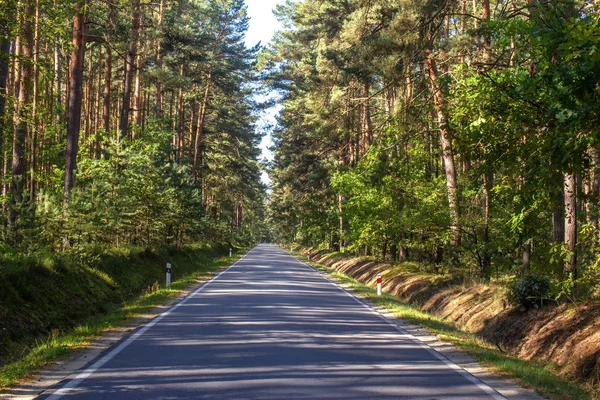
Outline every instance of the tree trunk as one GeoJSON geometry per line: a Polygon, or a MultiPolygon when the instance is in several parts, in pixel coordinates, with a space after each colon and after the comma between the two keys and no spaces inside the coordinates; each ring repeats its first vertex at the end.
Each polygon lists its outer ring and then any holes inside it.
{"type": "Polygon", "coordinates": [[[6,110],[6,99],[8,94],[7,89],[10,54],[10,39],[4,37],[0,39],[0,158],[1,156],[0,165],[1,170],[0,173],[0,178],[4,177],[6,172],[4,168],[4,134],[7,121],[6,110]]]}
{"type": "MultiPolygon", "coordinates": [[[[21,64],[19,61],[21,57],[21,39],[20,35],[17,35],[12,44],[12,52],[11,63],[7,88],[7,94],[18,100],[21,75],[21,64]]],[[[3,198],[8,199],[10,183],[7,178],[10,164],[12,168],[12,147],[10,151],[6,150],[4,152],[4,160],[3,167],[4,173],[2,187],[3,198]]],[[[12,116],[13,114],[13,124],[15,128],[18,124],[18,101],[13,104],[12,116]]],[[[2,207],[3,212],[6,212],[6,207],[10,208],[10,200],[3,202],[2,207]]],[[[20,20],[22,12],[20,5],[16,10],[17,20],[20,20]]],[[[9,236],[10,234],[10,209],[8,211],[9,236]]],[[[15,138],[13,133],[13,147],[15,138]]],[[[8,126],[8,118],[6,122],[8,126]]]]}
{"type": "Polygon", "coordinates": [[[399,261],[404,262],[408,260],[409,254],[408,249],[405,244],[407,237],[405,232],[402,232],[401,235],[400,251],[399,256],[399,261]]]}
{"type": "Polygon", "coordinates": [[[598,203],[598,197],[600,194],[600,154],[596,148],[591,148],[589,152],[591,160],[591,168],[588,198],[586,205],[586,215],[587,219],[592,225],[594,229],[594,237],[598,237],[598,229],[599,225],[597,212],[594,209],[594,205],[598,203]]]}
{"type": "Polygon", "coordinates": [[[29,201],[33,202],[35,194],[35,186],[36,178],[35,174],[36,170],[37,138],[38,129],[39,125],[37,119],[39,87],[38,83],[39,79],[39,42],[40,20],[40,13],[39,0],[36,0],[35,22],[34,35],[34,56],[33,87],[32,116],[32,124],[30,146],[30,165],[29,188],[29,201]]]}
{"type": "Polygon", "coordinates": [[[86,38],[85,27],[85,0],[77,2],[76,14],[74,18],[72,42],[73,46],[69,68],[69,97],[67,113],[67,136],[65,158],[64,201],[64,208],[67,209],[69,205],[71,191],[74,185],[78,147],[79,133],[81,125],[82,91],[83,75],[85,56],[85,42],[86,38]]]}
{"type": "Polygon", "coordinates": [[[125,70],[123,90],[120,119],[119,125],[120,137],[122,139],[128,135],[129,123],[129,118],[131,95],[135,65],[135,60],[137,49],[137,45],[140,27],[140,0],[132,0],[132,28],[129,41],[129,46],[125,62],[125,70]]]}
{"type": "MultiPolygon", "coordinates": [[[[188,134],[188,144],[189,142],[187,154],[188,164],[193,167],[192,163],[193,157],[193,146],[195,138],[195,126],[194,121],[197,121],[197,116],[198,108],[196,103],[193,99],[190,105],[190,120],[188,134]]],[[[195,85],[192,89],[192,92],[195,92],[195,85]]]]}
{"type": "Polygon", "coordinates": [[[338,195],[338,199],[339,229],[339,250],[340,252],[344,252],[346,232],[345,231],[345,225],[343,215],[343,210],[344,196],[342,195],[338,195]]]}
{"type": "Polygon", "coordinates": [[[441,45],[438,50],[439,70],[440,68],[444,75],[447,75],[449,71],[450,61],[448,55],[446,51],[445,46],[447,46],[450,34],[449,33],[449,15],[444,16],[444,26],[441,30],[440,39],[441,45]]]}
{"type": "Polygon", "coordinates": [[[493,185],[493,173],[484,173],[483,197],[482,200],[484,222],[483,243],[483,247],[482,268],[481,275],[485,278],[491,278],[491,258],[489,246],[489,228],[490,206],[490,196],[493,185]]]}
{"type": "Polygon", "coordinates": [[[490,57],[491,37],[488,31],[487,31],[490,18],[490,4],[489,0],[482,0],[482,13],[483,31],[484,29],[482,40],[483,45],[482,48],[483,53],[482,56],[484,64],[484,68],[486,67],[490,57]]]}
{"type": "Polygon", "coordinates": [[[97,62],[97,73],[96,79],[97,83],[95,87],[94,94],[94,105],[95,113],[94,111],[93,129],[94,143],[91,144],[91,150],[90,154],[94,157],[96,157],[98,150],[99,139],[100,119],[102,116],[102,93],[101,95],[102,83],[103,69],[104,61],[102,52],[102,48],[101,46],[98,47],[97,62]]]}
{"type": "Polygon", "coordinates": [[[442,263],[443,261],[443,254],[444,254],[442,245],[438,243],[436,246],[434,256],[434,263],[436,266],[442,263]]]}
{"type": "Polygon", "coordinates": [[[397,245],[394,241],[390,246],[391,260],[392,262],[396,262],[398,258],[398,250],[397,245]]]}
{"type": "MultiPolygon", "coordinates": [[[[465,34],[466,20],[466,0],[460,0],[461,8],[460,10],[461,14],[460,18],[459,33],[461,37],[465,34]]],[[[465,52],[463,49],[460,54],[460,63],[463,64],[465,63],[465,52]]]]}
{"type": "MultiPolygon", "coordinates": [[[[179,87],[178,102],[179,105],[178,110],[178,120],[176,132],[177,136],[175,153],[175,157],[179,165],[183,164],[182,163],[184,143],[184,136],[185,114],[185,106],[184,91],[183,87],[179,87]]],[[[180,67],[180,76],[183,80],[185,73],[184,64],[182,63],[180,67]]]]}
{"type": "Polygon", "coordinates": [[[56,40],[54,51],[54,73],[53,80],[56,101],[57,105],[56,116],[56,121],[60,123],[62,112],[58,112],[58,111],[63,103],[62,98],[62,68],[60,47],[58,40],[56,40]]]}
{"type": "Polygon", "coordinates": [[[199,179],[200,157],[201,147],[206,110],[207,110],[208,100],[211,84],[211,76],[209,73],[207,76],[207,81],[203,100],[202,104],[198,113],[198,117],[196,133],[194,157],[193,164],[194,184],[197,184],[199,179]]]}
{"type": "MultiPolygon", "coordinates": [[[[162,84],[159,78],[156,84],[156,107],[157,111],[156,115],[161,118],[163,111],[163,95],[162,84]]],[[[156,64],[159,74],[162,69],[163,64],[162,45],[162,38],[158,36],[156,43],[156,64]]],[[[158,16],[157,28],[160,33],[162,29],[164,10],[164,0],[160,0],[158,16]]]]}
{"type": "Polygon", "coordinates": [[[109,134],[111,130],[110,121],[111,112],[110,108],[111,102],[111,88],[112,66],[112,62],[111,49],[109,43],[105,47],[104,79],[103,100],[103,126],[106,134],[109,134]]]}
{"type": "Polygon", "coordinates": [[[19,216],[23,208],[25,181],[26,162],[25,157],[25,143],[29,127],[28,122],[30,103],[30,92],[32,88],[33,72],[33,60],[34,38],[33,25],[31,19],[35,12],[33,0],[25,1],[24,8],[20,13],[20,18],[22,30],[22,40],[19,41],[21,48],[20,54],[22,58],[20,65],[20,76],[17,118],[13,143],[12,170],[12,179],[10,187],[10,202],[8,220],[8,236],[9,242],[16,244],[17,238],[17,225],[19,216]]]}
{"type": "MultiPolygon", "coordinates": [[[[111,96],[112,74],[112,60],[111,47],[109,41],[106,39],[105,48],[104,77],[103,102],[103,125],[106,135],[109,135],[111,131],[111,96]]],[[[114,6],[110,5],[110,7],[108,18],[108,31],[109,33],[113,31],[114,21],[114,6]]]]}
{"type": "Polygon", "coordinates": [[[368,151],[371,144],[373,140],[373,132],[369,100],[370,92],[370,86],[368,82],[363,83],[363,95],[365,99],[363,103],[362,118],[363,116],[362,127],[362,155],[364,156],[368,151]]]}
{"type": "MultiPolygon", "coordinates": [[[[484,230],[483,237],[483,246],[482,269],[481,274],[486,279],[491,277],[491,258],[489,250],[489,222],[490,200],[490,194],[493,183],[492,184],[493,177],[492,173],[489,172],[484,174],[483,180],[484,182],[482,203],[483,203],[484,230]]],[[[482,40],[482,58],[484,66],[489,63],[491,41],[491,37],[489,33],[485,31],[490,19],[490,5],[489,0],[482,0],[482,18],[484,30],[482,40]]]]}
{"type": "Polygon", "coordinates": [[[459,212],[457,181],[454,157],[451,144],[449,128],[445,111],[445,96],[441,89],[438,78],[438,73],[435,58],[432,49],[428,47],[425,51],[428,74],[439,126],[440,134],[440,141],[442,152],[442,158],[444,162],[451,223],[450,227],[452,235],[451,245],[455,246],[459,244],[460,240],[459,212]]]}
{"type": "MultiPolygon", "coordinates": [[[[142,121],[142,115],[143,99],[142,94],[141,71],[143,63],[142,56],[138,53],[136,56],[135,87],[134,92],[135,96],[134,101],[134,108],[133,119],[138,128],[141,129],[142,121]]],[[[136,47],[139,50],[141,47],[140,35],[138,33],[138,37],[136,47]]],[[[140,25],[144,24],[143,23],[143,13],[140,18],[140,25]]]]}
{"type": "Polygon", "coordinates": [[[574,173],[566,173],[564,179],[565,209],[565,243],[570,253],[565,262],[564,269],[565,275],[572,274],[575,280],[577,277],[577,256],[576,252],[577,238],[577,220],[576,179],[574,173]]]}
{"type": "Polygon", "coordinates": [[[553,210],[553,231],[552,229],[553,241],[556,243],[560,243],[564,242],[565,238],[565,220],[564,211],[565,201],[563,181],[565,181],[561,173],[555,175],[555,179],[557,179],[560,184],[559,190],[557,191],[554,199],[553,210]]]}
{"type": "Polygon", "coordinates": [[[525,244],[522,247],[522,271],[523,275],[528,275],[530,270],[531,256],[531,239],[528,235],[525,240],[526,240],[525,244]]]}
{"type": "Polygon", "coordinates": [[[83,126],[84,140],[87,140],[90,134],[91,125],[93,113],[92,114],[93,90],[93,85],[94,81],[93,77],[94,55],[94,50],[91,46],[88,52],[88,69],[86,78],[86,84],[83,90],[83,111],[82,122],[83,126]]]}

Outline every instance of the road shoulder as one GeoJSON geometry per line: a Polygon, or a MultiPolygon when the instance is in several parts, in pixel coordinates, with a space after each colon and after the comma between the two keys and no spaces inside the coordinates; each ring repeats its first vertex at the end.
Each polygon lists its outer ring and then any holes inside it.
{"type": "Polygon", "coordinates": [[[478,379],[508,399],[515,400],[542,400],[546,399],[534,391],[520,386],[512,380],[504,377],[499,376],[493,373],[487,368],[478,363],[472,356],[460,350],[450,343],[440,340],[437,336],[430,333],[424,328],[406,321],[396,316],[384,308],[380,307],[365,299],[358,296],[351,287],[338,281],[332,276],[310,265],[305,263],[293,254],[288,252],[288,253],[296,258],[301,263],[314,270],[337,287],[360,302],[390,323],[396,326],[399,330],[407,333],[426,346],[430,348],[478,379]]]}

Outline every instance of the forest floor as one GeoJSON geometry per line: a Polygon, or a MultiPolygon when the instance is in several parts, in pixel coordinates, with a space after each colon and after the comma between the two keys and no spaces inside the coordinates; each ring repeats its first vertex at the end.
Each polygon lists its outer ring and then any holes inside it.
{"type": "Polygon", "coordinates": [[[548,304],[537,310],[521,311],[509,306],[505,296],[506,288],[499,284],[466,283],[447,275],[440,276],[423,272],[410,263],[391,264],[364,257],[354,257],[334,252],[315,249],[297,248],[305,256],[311,250],[311,260],[325,267],[338,278],[356,280],[356,288],[360,283],[373,287],[379,272],[383,278],[383,291],[392,296],[374,300],[389,308],[401,317],[423,326],[442,338],[453,342],[499,373],[515,378],[523,384],[552,399],[600,399],[600,304],[596,302],[586,302],[574,304],[548,304]]]}

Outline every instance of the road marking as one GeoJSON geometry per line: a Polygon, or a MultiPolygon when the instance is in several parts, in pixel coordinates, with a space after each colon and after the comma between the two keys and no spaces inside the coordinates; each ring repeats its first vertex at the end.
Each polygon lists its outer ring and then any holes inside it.
{"type": "Polygon", "coordinates": [[[437,351],[417,337],[406,331],[382,315],[370,306],[358,298],[347,290],[313,267],[303,262],[293,255],[285,250],[281,249],[283,252],[287,253],[298,262],[316,272],[330,283],[356,302],[376,315],[382,320],[400,333],[402,337],[406,337],[415,341],[417,345],[426,350],[450,368],[458,373],[470,382],[496,400],[508,400],[496,390],[485,383],[437,351]]]}
{"type": "Polygon", "coordinates": [[[234,266],[246,258],[254,249],[253,249],[227,268],[204,283],[204,284],[171,308],[162,313],[126,339],[122,343],[82,372],[80,373],[59,389],[55,390],[54,393],[47,397],[47,400],[58,400],[80,385],[83,381],[94,373],[145,333],[165,317],[187,302],[198,293],[204,290],[208,285],[212,283],[234,266]]]}

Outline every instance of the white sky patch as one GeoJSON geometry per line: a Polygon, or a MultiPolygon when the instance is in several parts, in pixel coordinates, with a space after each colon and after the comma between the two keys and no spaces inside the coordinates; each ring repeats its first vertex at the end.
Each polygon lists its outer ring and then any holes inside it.
{"type": "Polygon", "coordinates": [[[271,39],[275,31],[282,27],[275,17],[272,12],[275,8],[277,4],[283,4],[284,0],[245,0],[248,10],[248,15],[250,19],[248,32],[246,34],[246,45],[249,47],[256,45],[259,41],[266,46],[271,39]]]}
{"type": "MultiPolygon", "coordinates": [[[[246,46],[251,47],[260,42],[263,46],[267,46],[276,31],[281,29],[281,25],[272,13],[277,4],[282,4],[286,0],[246,0],[246,4],[248,9],[249,23],[249,28],[246,34],[246,46]]],[[[273,145],[270,131],[276,122],[275,117],[279,111],[279,107],[277,106],[262,112],[256,128],[266,133],[261,142],[260,146],[262,153],[262,158],[271,161],[273,158],[272,152],[267,148],[273,145]]],[[[263,172],[261,177],[264,184],[270,185],[271,182],[266,172],[263,172]]]]}

